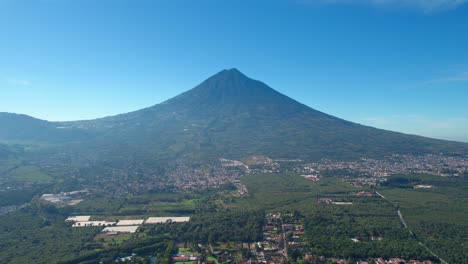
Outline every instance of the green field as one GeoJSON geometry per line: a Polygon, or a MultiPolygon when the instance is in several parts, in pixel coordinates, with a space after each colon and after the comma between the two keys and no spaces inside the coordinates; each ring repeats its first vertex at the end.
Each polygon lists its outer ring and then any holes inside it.
{"type": "Polygon", "coordinates": [[[257,175],[247,175],[242,178],[242,183],[244,183],[249,191],[249,196],[235,200],[235,204],[237,207],[253,209],[280,210],[295,208],[308,208],[310,204],[314,204],[318,197],[325,196],[344,196],[357,189],[337,178],[327,178],[323,179],[318,182],[313,182],[302,177],[296,174],[259,174],[257,175]]]}
{"type": "Polygon", "coordinates": [[[102,216],[114,216],[118,217],[133,216],[161,216],[181,216],[190,215],[194,213],[198,203],[204,198],[200,195],[190,194],[164,193],[160,193],[158,194],[150,194],[134,196],[129,196],[116,199],[111,199],[104,197],[96,197],[85,200],[74,207],[74,214],[88,214],[102,216]]]}
{"type": "Polygon", "coordinates": [[[382,190],[381,193],[391,200],[398,204],[403,215],[409,226],[417,236],[421,240],[431,249],[443,259],[451,263],[468,263],[468,206],[468,182],[466,178],[447,178],[425,175],[414,175],[406,178],[417,183],[429,184],[435,186],[431,189],[397,188],[390,188],[382,190]]]}
{"type": "Polygon", "coordinates": [[[49,175],[40,170],[38,167],[29,165],[27,166],[21,166],[8,172],[7,176],[19,182],[43,183],[48,183],[54,180],[53,179],[50,175],[49,175]]]}

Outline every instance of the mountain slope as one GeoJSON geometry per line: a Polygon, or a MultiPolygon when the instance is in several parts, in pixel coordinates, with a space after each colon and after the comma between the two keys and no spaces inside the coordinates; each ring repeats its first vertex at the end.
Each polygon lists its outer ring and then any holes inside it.
{"type": "Polygon", "coordinates": [[[351,159],[365,156],[374,157],[397,153],[418,154],[433,153],[468,154],[468,144],[438,140],[377,129],[349,122],[317,111],[277,92],[263,83],[249,78],[235,69],[221,71],[196,87],[163,103],[138,111],[111,117],[89,121],[71,122],[62,124],[71,130],[79,128],[99,133],[86,148],[105,155],[117,155],[121,157],[130,156],[145,157],[151,159],[182,157],[194,158],[223,157],[239,158],[251,155],[266,155],[272,157],[313,159],[328,158],[351,159]]]}
{"type": "Polygon", "coordinates": [[[194,88],[160,104],[134,112],[94,120],[70,122],[48,122],[21,115],[0,113],[0,140],[14,140],[54,143],[59,149],[50,150],[71,153],[74,157],[104,161],[112,164],[132,161],[141,161],[172,160],[176,158],[184,158],[200,160],[219,157],[240,158],[252,155],[264,155],[276,158],[299,158],[309,160],[315,160],[323,158],[344,159],[353,159],[363,157],[381,157],[391,154],[415,154],[440,153],[462,155],[468,154],[468,144],[427,138],[377,129],[346,121],[315,110],[279,93],[261,82],[249,78],[236,69],[221,71],[194,88]]]}
{"type": "Polygon", "coordinates": [[[54,143],[67,142],[76,140],[86,139],[86,133],[83,131],[72,129],[74,130],[68,130],[60,127],[60,124],[38,119],[25,115],[9,113],[0,113],[0,140],[4,141],[25,142],[31,143],[32,142],[45,142],[54,143]]]}
{"type": "Polygon", "coordinates": [[[10,149],[6,146],[0,144],[0,159],[4,159],[10,157],[8,156],[12,155],[12,151],[10,151],[10,149]]]}

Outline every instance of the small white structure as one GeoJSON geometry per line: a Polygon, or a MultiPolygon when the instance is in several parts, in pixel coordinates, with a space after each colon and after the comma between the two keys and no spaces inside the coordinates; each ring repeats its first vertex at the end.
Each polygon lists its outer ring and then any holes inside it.
{"type": "Polygon", "coordinates": [[[188,222],[190,219],[190,217],[149,217],[145,222],[145,224],[155,224],[173,222],[179,222],[177,223],[184,222],[188,222]]]}
{"type": "Polygon", "coordinates": [[[139,227],[140,226],[112,226],[104,228],[102,232],[109,232],[126,233],[135,233],[139,227]]]}
{"type": "Polygon", "coordinates": [[[71,226],[74,227],[101,227],[112,226],[116,224],[116,222],[97,221],[84,221],[82,222],[76,222],[71,226]]]}
{"type": "Polygon", "coordinates": [[[416,189],[429,189],[434,187],[431,185],[417,185],[413,187],[416,189]]]}
{"type": "Polygon", "coordinates": [[[143,224],[144,220],[143,219],[140,219],[136,220],[119,220],[121,221],[117,222],[117,226],[128,226],[139,225],[143,224]]]}
{"type": "Polygon", "coordinates": [[[85,216],[72,216],[68,217],[65,221],[78,222],[84,222],[89,221],[89,220],[91,216],[87,215],[85,216]]]}
{"type": "Polygon", "coordinates": [[[82,199],[73,199],[75,200],[70,200],[67,204],[71,206],[76,205],[84,200],[82,199]]]}
{"type": "Polygon", "coordinates": [[[332,202],[332,204],[337,205],[351,205],[354,203],[350,202],[332,202]]]}

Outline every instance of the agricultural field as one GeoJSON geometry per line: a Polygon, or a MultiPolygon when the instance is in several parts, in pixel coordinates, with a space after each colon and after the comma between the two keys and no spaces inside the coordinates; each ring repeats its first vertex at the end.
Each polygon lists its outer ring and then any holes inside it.
{"type": "Polygon", "coordinates": [[[314,204],[317,199],[322,196],[339,196],[346,195],[352,191],[358,190],[336,177],[325,178],[317,182],[313,182],[304,178],[297,174],[255,174],[242,177],[242,183],[244,183],[249,191],[249,196],[241,198],[235,200],[234,207],[248,208],[253,209],[263,209],[273,211],[290,209],[292,205],[296,208],[301,209],[308,208],[310,204],[314,204]]]}
{"type": "Polygon", "coordinates": [[[49,183],[53,181],[53,178],[49,175],[40,170],[41,169],[35,166],[29,165],[27,166],[21,166],[10,171],[7,175],[8,176],[15,180],[19,182],[44,183],[49,183]]]}
{"type": "Polygon", "coordinates": [[[450,263],[468,263],[468,223],[466,220],[468,216],[468,180],[465,178],[447,178],[428,175],[413,175],[404,178],[409,179],[409,184],[399,186],[399,188],[387,188],[379,191],[393,202],[397,203],[408,225],[418,238],[443,259],[450,263]],[[422,183],[433,186],[431,189],[415,189],[411,186],[422,183]]]}
{"type": "Polygon", "coordinates": [[[193,214],[197,206],[203,198],[203,195],[189,194],[167,193],[160,193],[156,194],[151,194],[135,196],[130,196],[119,198],[95,197],[84,201],[75,206],[73,214],[81,215],[116,216],[122,217],[129,216],[183,216],[193,214]]]}

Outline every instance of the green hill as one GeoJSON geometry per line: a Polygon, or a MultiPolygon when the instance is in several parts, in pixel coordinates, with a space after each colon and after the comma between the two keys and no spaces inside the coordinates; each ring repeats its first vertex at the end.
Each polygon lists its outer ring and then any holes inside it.
{"type": "Polygon", "coordinates": [[[68,130],[60,126],[60,123],[56,123],[38,119],[26,115],[10,113],[0,113],[0,140],[7,142],[24,142],[31,143],[38,142],[61,143],[86,139],[87,132],[83,130],[68,130]]]}

